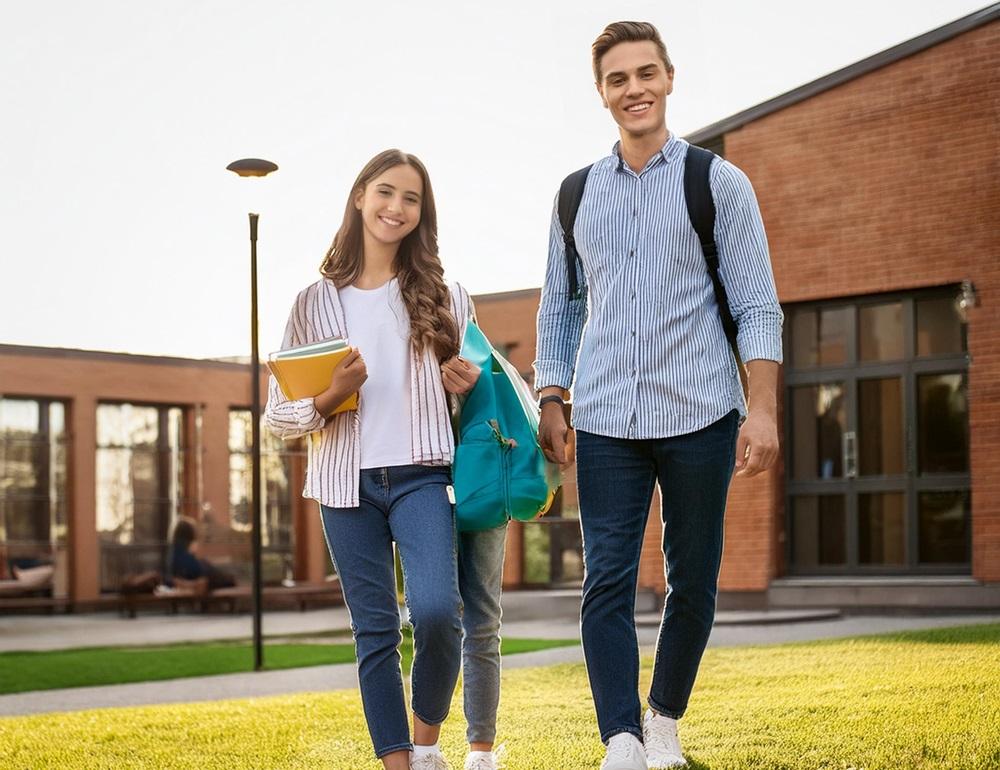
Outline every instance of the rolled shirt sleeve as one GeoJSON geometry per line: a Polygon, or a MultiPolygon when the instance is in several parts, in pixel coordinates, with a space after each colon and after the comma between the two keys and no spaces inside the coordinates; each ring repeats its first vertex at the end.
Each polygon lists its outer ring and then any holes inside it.
{"type": "Polygon", "coordinates": [[[725,159],[713,162],[711,184],[717,211],[715,235],[719,252],[720,276],[726,289],[731,312],[738,328],[737,343],[743,361],[762,359],[782,363],[782,333],[783,313],[777,298],[764,226],[754,190],[746,174],[725,159]]]}
{"type": "Polygon", "coordinates": [[[537,319],[537,358],[534,364],[536,390],[552,386],[569,389],[573,382],[576,362],[583,328],[587,318],[587,283],[579,262],[577,268],[580,296],[574,299],[569,298],[569,278],[567,271],[562,227],[559,221],[556,202],[553,208],[550,230],[548,260],[537,319]]]}

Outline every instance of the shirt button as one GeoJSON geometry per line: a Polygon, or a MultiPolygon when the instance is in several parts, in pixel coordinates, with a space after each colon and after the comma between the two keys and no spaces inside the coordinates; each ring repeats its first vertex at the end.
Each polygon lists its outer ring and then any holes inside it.
{"type": "Polygon", "coordinates": [[[629,255],[630,257],[634,257],[635,252],[633,251],[635,250],[630,250],[629,255]]]}

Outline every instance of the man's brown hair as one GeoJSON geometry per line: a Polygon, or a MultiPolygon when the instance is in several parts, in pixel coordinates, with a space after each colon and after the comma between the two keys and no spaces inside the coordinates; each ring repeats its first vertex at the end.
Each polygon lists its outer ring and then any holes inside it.
{"type": "Polygon", "coordinates": [[[648,41],[654,43],[669,74],[674,69],[669,57],[665,46],[656,27],[649,22],[619,21],[608,25],[593,43],[592,48],[592,60],[595,79],[599,84],[602,78],[601,67],[601,61],[603,57],[611,48],[620,43],[648,41]]]}

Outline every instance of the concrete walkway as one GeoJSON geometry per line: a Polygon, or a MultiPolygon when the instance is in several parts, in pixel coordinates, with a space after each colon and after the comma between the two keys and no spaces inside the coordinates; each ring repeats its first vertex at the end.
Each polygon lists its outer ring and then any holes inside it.
{"type": "MultiPolygon", "coordinates": [[[[165,681],[42,691],[0,696],[0,716],[7,716],[111,707],[248,698],[356,687],[358,681],[353,663],[285,670],[232,674],[165,681]]],[[[26,649],[49,650],[70,647],[130,644],[161,644],[173,641],[249,638],[251,632],[249,616],[151,616],[128,621],[112,616],[83,616],[72,616],[4,618],[0,623],[2,650],[26,649]]],[[[822,612],[815,621],[793,616],[776,618],[767,613],[758,614],[756,623],[748,613],[734,613],[728,624],[726,613],[719,613],[720,621],[713,630],[709,646],[732,646],[769,644],[971,624],[1000,622],[1000,614],[920,617],[882,616],[828,617],[822,612]]],[[[302,613],[269,613],[264,616],[264,635],[275,636],[319,633],[348,627],[346,611],[341,608],[302,613]]],[[[504,635],[510,638],[579,638],[579,625],[575,616],[561,618],[510,620],[504,624],[504,635]]],[[[505,669],[582,662],[582,647],[574,646],[508,656],[504,660],[505,669]]],[[[644,654],[652,654],[657,632],[656,625],[638,625],[638,635],[644,654]]]]}

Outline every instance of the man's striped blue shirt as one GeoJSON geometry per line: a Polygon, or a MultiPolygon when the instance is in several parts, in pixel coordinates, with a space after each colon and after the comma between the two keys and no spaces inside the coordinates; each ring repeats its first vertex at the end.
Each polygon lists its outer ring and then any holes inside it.
{"type": "MultiPolygon", "coordinates": [[[[548,262],[538,318],[535,388],[554,386],[573,389],[575,428],[609,437],[643,439],[683,435],[707,426],[735,408],[745,415],[746,407],[735,363],[724,332],[704,256],[686,208],[682,179],[688,143],[672,135],[638,175],[621,160],[618,146],[590,170],[573,232],[583,270],[579,274],[582,299],[569,300],[563,236],[556,207],[552,217],[548,262]]],[[[711,163],[710,184],[717,211],[715,229],[722,278],[739,331],[737,339],[742,360],[764,359],[781,362],[782,311],[777,300],[763,224],[754,192],[744,172],[720,157],[711,163]]]]}

